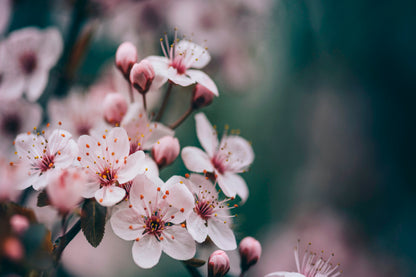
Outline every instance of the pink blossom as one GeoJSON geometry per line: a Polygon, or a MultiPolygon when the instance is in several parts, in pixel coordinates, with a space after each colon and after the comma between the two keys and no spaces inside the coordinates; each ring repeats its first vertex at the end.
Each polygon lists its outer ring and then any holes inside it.
{"type": "Polygon", "coordinates": [[[25,216],[17,214],[14,214],[10,219],[10,225],[11,225],[13,230],[18,234],[22,234],[28,229],[30,224],[28,218],[25,217],[25,216]]]}
{"type": "Polygon", "coordinates": [[[175,32],[175,38],[172,45],[170,47],[166,35],[165,40],[165,44],[163,43],[163,39],[161,39],[161,46],[165,57],[155,56],[150,56],[145,58],[151,62],[157,75],[162,76],[174,83],[183,86],[188,86],[195,83],[199,83],[207,88],[217,96],[219,95],[217,87],[211,78],[201,70],[195,70],[205,67],[209,62],[211,58],[206,48],[204,48],[188,40],[182,40],[177,42],[175,32]]]}
{"type": "Polygon", "coordinates": [[[212,103],[214,96],[213,92],[208,89],[202,85],[198,84],[197,84],[194,89],[193,91],[192,102],[191,102],[193,109],[198,109],[209,105],[212,103]]]}
{"type": "Polygon", "coordinates": [[[18,186],[19,189],[24,189],[32,185],[35,190],[39,190],[47,186],[49,174],[55,170],[68,167],[73,163],[78,152],[78,148],[70,133],[64,130],[56,129],[46,139],[43,135],[30,133],[18,135],[15,141],[15,146],[19,160],[27,169],[27,173],[28,175],[25,181],[18,186]]]}
{"type": "Polygon", "coordinates": [[[203,113],[195,115],[197,134],[199,141],[205,152],[195,147],[185,147],[182,151],[182,158],[187,168],[192,171],[197,172],[202,172],[206,171],[215,173],[218,184],[226,196],[231,197],[240,196],[243,202],[248,198],[248,190],[247,185],[243,178],[236,174],[243,172],[250,166],[254,159],[254,154],[251,146],[248,141],[239,136],[232,135],[232,136],[223,135],[220,144],[217,137],[217,133],[203,113]]]}
{"type": "Polygon", "coordinates": [[[145,155],[143,151],[137,151],[129,156],[130,148],[129,139],[126,132],[123,128],[117,127],[111,130],[108,134],[105,134],[98,138],[86,135],[81,136],[78,141],[80,152],[78,159],[83,167],[87,169],[92,179],[83,195],[86,198],[94,197],[102,206],[111,206],[121,201],[126,196],[126,190],[122,187],[139,174],[143,174],[145,171],[144,163],[145,155]]]}
{"type": "Polygon", "coordinates": [[[126,100],[121,94],[117,93],[108,93],[104,99],[103,104],[103,111],[104,117],[107,122],[108,123],[116,126],[120,126],[119,125],[127,111],[128,107],[127,101],[126,100]]]}
{"type": "Polygon", "coordinates": [[[230,269],[230,261],[228,256],[225,252],[221,250],[218,250],[213,252],[209,258],[208,263],[208,276],[211,277],[221,277],[226,275],[230,269]]]}
{"type": "Polygon", "coordinates": [[[62,38],[59,32],[56,28],[50,28],[43,30],[31,27],[22,29],[18,30],[10,34],[5,43],[5,50],[7,54],[3,65],[5,68],[0,94],[2,98],[14,99],[20,97],[24,91],[29,101],[36,101],[43,92],[47,84],[48,80],[49,71],[56,63],[61,54],[63,46],[62,38]]]}
{"type": "Polygon", "coordinates": [[[143,268],[150,268],[156,265],[160,258],[162,251],[171,257],[178,260],[186,260],[190,259],[195,255],[196,247],[194,241],[185,228],[185,224],[179,224],[185,220],[185,214],[189,213],[193,203],[192,196],[182,181],[176,176],[169,179],[165,184],[158,178],[152,178],[152,180],[143,175],[139,175],[134,179],[130,195],[130,204],[128,208],[120,209],[113,214],[110,220],[114,233],[124,240],[134,240],[132,251],[134,261],[139,266],[143,268]]]}
{"type": "Polygon", "coordinates": [[[142,60],[141,62],[134,65],[130,73],[130,81],[134,88],[138,90],[140,94],[144,94],[148,92],[155,78],[155,73],[152,65],[149,61],[145,60],[142,60]]]}
{"type": "Polygon", "coordinates": [[[191,174],[190,179],[185,181],[194,197],[194,208],[186,220],[188,231],[197,242],[201,243],[205,241],[207,236],[222,250],[234,250],[237,246],[235,236],[230,226],[231,222],[231,217],[229,213],[229,208],[227,204],[228,199],[222,200],[222,201],[218,199],[218,193],[216,190],[214,185],[202,175],[195,174],[191,174]]]}
{"type": "Polygon", "coordinates": [[[140,150],[150,150],[153,146],[158,141],[165,136],[174,136],[174,131],[160,123],[156,122],[151,122],[148,117],[147,114],[141,106],[140,104],[134,103],[130,106],[126,115],[121,123],[121,125],[127,132],[130,142],[130,154],[140,150]]]}
{"type": "Polygon", "coordinates": [[[152,155],[159,167],[165,166],[170,164],[174,162],[180,152],[180,147],[178,139],[171,136],[166,136],[162,138],[155,144],[154,145],[152,149],[152,155]]]}
{"type": "Polygon", "coordinates": [[[137,62],[138,56],[136,47],[130,42],[123,42],[118,48],[116,52],[115,62],[117,67],[122,73],[125,77],[127,79],[129,78],[130,72],[134,64],[137,62]]]}
{"type": "Polygon", "coordinates": [[[20,165],[21,164],[16,164],[10,163],[4,159],[0,158],[0,201],[16,201],[21,192],[22,191],[17,189],[17,184],[21,182],[26,177],[20,165]]]}
{"type": "Polygon", "coordinates": [[[72,211],[79,203],[82,199],[82,194],[86,183],[88,182],[86,172],[78,167],[66,168],[68,169],[57,170],[50,174],[48,183],[49,183],[46,189],[47,190],[48,198],[53,206],[58,209],[62,213],[66,213],[72,211]]]}
{"type": "Polygon", "coordinates": [[[247,271],[250,267],[257,263],[260,258],[261,254],[261,246],[259,242],[255,239],[251,237],[246,237],[240,242],[239,247],[239,251],[241,259],[241,266],[243,270],[243,271],[247,271]]]}

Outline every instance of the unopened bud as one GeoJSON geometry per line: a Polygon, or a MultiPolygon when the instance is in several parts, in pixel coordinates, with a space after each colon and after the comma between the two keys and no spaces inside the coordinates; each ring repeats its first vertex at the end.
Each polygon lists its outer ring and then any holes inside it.
{"type": "Polygon", "coordinates": [[[213,252],[209,258],[208,263],[208,277],[221,277],[226,275],[230,269],[230,261],[228,256],[225,252],[221,250],[218,250],[213,252]]]}
{"type": "Polygon", "coordinates": [[[108,123],[113,125],[118,126],[126,113],[128,108],[128,105],[125,98],[120,94],[118,93],[108,93],[103,102],[104,112],[104,118],[107,122],[108,123]]]}
{"type": "Polygon", "coordinates": [[[170,164],[176,159],[179,154],[180,150],[180,147],[178,139],[171,136],[166,136],[162,138],[156,143],[155,143],[152,149],[152,155],[155,161],[158,165],[160,167],[165,166],[170,164]]]}
{"type": "Polygon", "coordinates": [[[133,66],[137,61],[138,58],[137,51],[136,47],[130,42],[123,42],[118,48],[116,52],[116,59],[115,57],[117,67],[122,73],[127,80],[128,80],[130,73],[131,70],[133,66]]]}
{"type": "Polygon", "coordinates": [[[193,109],[198,109],[207,106],[212,103],[214,97],[214,93],[204,86],[200,84],[196,84],[196,85],[193,91],[192,101],[192,105],[193,109]]]}
{"type": "Polygon", "coordinates": [[[88,179],[84,171],[83,171],[78,168],[68,168],[51,172],[48,185],[46,189],[51,205],[58,209],[62,213],[66,213],[72,211],[78,204],[82,200],[82,196],[84,189],[85,185],[88,181],[88,179]]]}
{"type": "Polygon", "coordinates": [[[239,250],[241,261],[241,268],[243,272],[247,271],[251,266],[257,263],[260,258],[261,254],[261,246],[259,242],[255,239],[251,237],[246,237],[241,241],[239,246],[239,250]]]}
{"type": "Polygon", "coordinates": [[[134,88],[138,90],[141,94],[145,94],[149,90],[152,83],[155,77],[155,73],[152,65],[149,61],[145,60],[143,60],[139,63],[134,64],[132,70],[131,68],[130,77],[130,81],[134,88]]]}
{"type": "Polygon", "coordinates": [[[23,259],[24,251],[22,244],[17,238],[13,237],[9,237],[4,240],[3,245],[3,250],[2,252],[10,259],[15,261],[23,259]]]}
{"type": "Polygon", "coordinates": [[[23,215],[15,214],[10,219],[10,224],[12,228],[14,231],[15,232],[20,235],[21,234],[27,230],[30,224],[28,219],[24,216],[23,215]]]}

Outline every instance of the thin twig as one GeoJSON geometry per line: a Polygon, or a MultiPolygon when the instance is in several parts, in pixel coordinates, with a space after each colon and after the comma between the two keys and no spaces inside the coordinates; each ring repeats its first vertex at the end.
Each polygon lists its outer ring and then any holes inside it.
{"type": "Polygon", "coordinates": [[[173,83],[171,82],[169,82],[169,85],[166,92],[165,97],[163,101],[162,105],[155,119],[155,121],[160,121],[160,120],[163,115],[165,108],[166,108],[169,97],[170,96],[173,85],[173,83]]]}
{"type": "Polygon", "coordinates": [[[79,219],[69,231],[65,234],[60,237],[56,240],[55,245],[57,245],[53,252],[55,263],[57,265],[61,257],[62,253],[65,248],[80,231],[81,229],[81,220],[79,219]]]}
{"type": "Polygon", "coordinates": [[[191,105],[186,112],[174,123],[169,127],[172,129],[176,129],[181,123],[185,121],[188,116],[191,115],[194,109],[193,109],[191,105]]]}
{"type": "Polygon", "coordinates": [[[130,102],[132,103],[134,102],[134,98],[133,93],[132,86],[129,80],[129,79],[126,78],[126,80],[128,84],[129,92],[130,102]]]}
{"type": "Polygon", "coordinates": [[[147,111],[146,95],[145,93],[144,93],[142,94],[143,104],[145,112],[147,111]]]}

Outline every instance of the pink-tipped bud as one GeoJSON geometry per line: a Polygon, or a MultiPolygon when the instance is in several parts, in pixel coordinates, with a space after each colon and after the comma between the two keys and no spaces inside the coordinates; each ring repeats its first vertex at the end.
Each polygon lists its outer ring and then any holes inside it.
{"type": "Polygon", "coordinates": [[[118,48],[116,52],[116,57],[115,59],[117,68],[121,71],[125,78],[128,80],[130,73],[131,70],[133,66],[137,61],[138,58],[137,51],[136,47],[130,42],[123,42],[118,48]]]}
{"type": "Polygon", "coordinates": [[[126,113],[128,108],[128,105],[125,98],[120,94],[118,93],[111,93],[107,94],[103,102],[104,112],[104,118],[108,123],[113,125],[118,126],[126,113]]]}
{"type": "Polygon", "coordinates": [[[155,73],[152,65],[149,61],[145,60],[143,60],[139,63],[134,64],[132,70],[131,68],[130,77],[130,81],[134,88],[138,90],[141,94],[145,94],[149,90],[152,83],[155,77],[155,73]]]}
{"type": "Polygon", "coordinates": [[[193,91],[192,101],[192,105],[193,109],[198,109],[207,106],[212,103],[214,97],[214,93],[204,86],[197,83],[193,91]]]}
{"type": "Polygon", "coordinates": [[[3,251],[2,251],[8,258],[12,260],[17,261],[22,259],[24,254],[24,250],[22,244],[17,238],[11,237],[4,239],[3,246],[3,251]]]}
{"type": "Polygon", "coordinates": [[[211,277],[221,277],[226,275],[230,269],[230,261],[228,256],[224,251],[220,250],[215,250],[210,256],[208,262],[208,276],[211,277]]]}
{"type": "Polygon", "coordinates": [[[247,271],[250,267],[257,263],[260,258],[262,249],[260,243],[255,239],[251,237],[246,237],[241,241],[239,246],[239,250],[241,261],[241,268],[243,272],[247,271]]]}
{"type": "Polygon", "coordinates": [[[155,143],[152,149],[152,155],[155,161],[158,165],[160,167],[165,166],[170,164],[176,159],[179,154],[180,150],[180,147],[178,139],[171,136],[166,136],[162,138],[156,143],[155,143]]]}
{"type": "Polygon", "coordinates": [[[51,203],[51,205],[58,209],[62,214],[72,211],[78,204],[82,199],[82,195],[84,191],[85,184],[88,183],[88,177],[84,171],[74,167],[66,169],[58,170],[51,172],[48,185],[46,189],[47,190],[48,198],[51,203]]]}
{"type": "Polygon", "coordinates": [[[24,216],[17,214],[15,215],[13,215],[10,219],[10,224],[15,233],[19,234],[19,235],[25,232],[28,228],[30,224],[28,219],[24,216]]]}

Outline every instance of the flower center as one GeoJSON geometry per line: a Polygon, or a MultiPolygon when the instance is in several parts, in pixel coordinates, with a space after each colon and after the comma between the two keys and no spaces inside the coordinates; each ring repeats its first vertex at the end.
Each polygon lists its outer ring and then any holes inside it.
{"type": "Polygon", "coordinates": [[[211,161],[214,167],[220,174],[224,174],[224,173],[226,170],[226,163],[225,165],[226,158],[221,156],[222,155],[215,155],[212,159],[211,161]]]}
{"type": "Polygon", "coordinates": [[[157,212],[155,212],[154,215],[153,215],[149,217],[145,220],[145,229],[144,233],[151,234],[158,238],[160,237],[165,226],[165,222],[161,220],[160,216],[157,215],[157,212]]]}
{"type": "Polygon", "coordinates": [[[54,156],[46,155],[42,157],[42,158],[39,162],[37,166],[37,169],[41,171],[41,173],[45,172],[54,166],[54,156]]]}
{"type": "Polygon", "coordinates": [[[185,73],[187,68],[186,67],[184,62],[184,58],[180,55],[176,55],[172,62],[170,63],[170,67],[171,66],[176,69],[178,74],[183,74],[185,73]]]}
{"type": "Polygon", "coordinates": [[[34,52],[26,52],[22,55],[21,55],[19,60],[21,68],[24,73],[24,74],[29,75],[36,69],[37,65],[37,58],[34,52]]]}
{"type": "Polygon", "coordinates": [[[100,180],[100,184],[102,187],[105,186],[112,186],[117,178],[116,171],[111,168],[105,168],[102,172],[98,174],[100,180]]]}
{"type": "Polygon", "coordinates": [[[15,114],[10,114],[5,116],[4,116],[2,121],[1,124],[1,129],[4,133],[15,137],[20,129],[21,121],[19,116],[15,114]]]}
{"type": "Polygon", "coordinates": [[[197,201],[195,207],[195,211],[201,218],[205,220],[209,219],[212,215],[214,210],[212,204],[211,204],[207,201],[203,200],[201,201],[197,201]]]}

